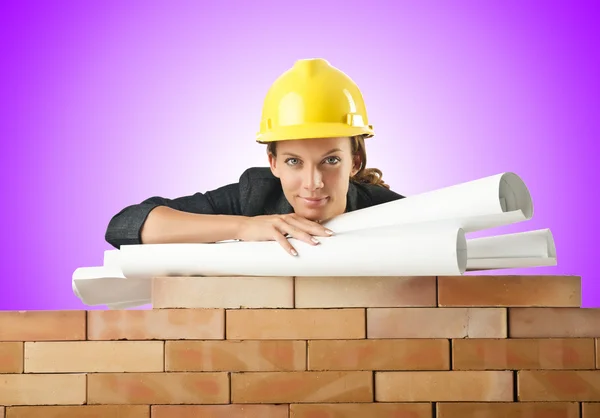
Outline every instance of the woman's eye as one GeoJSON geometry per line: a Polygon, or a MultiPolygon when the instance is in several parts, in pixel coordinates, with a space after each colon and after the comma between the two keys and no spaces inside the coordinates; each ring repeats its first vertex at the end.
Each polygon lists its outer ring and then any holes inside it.
{"type": "Polygon", "coordinates": [[[337,157],[330,157],[325,160],[330,164],[334,164],[338,162],[339,160],[339,158],[337,157]]]}
{"type": "Polygon", "coordinates": [[[286,160],[286,163],[289,164],[295,165],[298,161],[298,160],[294,158],[290,158],[286,160]]]}

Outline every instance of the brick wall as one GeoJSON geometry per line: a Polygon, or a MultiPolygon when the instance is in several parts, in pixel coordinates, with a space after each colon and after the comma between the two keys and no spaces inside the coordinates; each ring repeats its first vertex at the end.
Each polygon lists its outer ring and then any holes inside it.
{"type": "Polygon", "coordinates": [[[420,418],[600,418],[600,309],[581,309],[580,277],[564,276],[464,276],[454,277],[340,278],[157,278],[153,287],[153,310],[0,312],[0,418],[172,418],[243,418],[337,418],[341,417],[420,418]]]}

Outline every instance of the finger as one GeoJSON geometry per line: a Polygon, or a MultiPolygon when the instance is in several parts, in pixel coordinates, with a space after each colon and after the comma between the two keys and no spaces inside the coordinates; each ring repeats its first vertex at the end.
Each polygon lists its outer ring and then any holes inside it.
{"type": "Polygon", "coordinates": [[[298,228],[304,231],[309,234],[319,236],[330,236],[334,234],[323,226],[313,221],[307,219],[303,217],[298,216],[289,219],[289,223],[298,228]]]}
{"type": "Polygon", "coordinates": [[[284,221],[282,223],[278,228],[279,228],[281,232],[286,233],[295,238],[305,242],[311,245],[316,245],[320,243],[317,239],[307,232],[302,229],[307,229],[300,224],[296,226],[291,223],[292,222],[290,219],[289,223],[284,221]]]}
{"type": "Polygon", "coordinates": [[[314,233],[315,235],[328,236],[333,235],[333,231],[330,230],[322,225],[318,222],[311,220],[296,214],[292,214],[295,215],[291,218],[307,227],[311,233],[314,233]]]}
{"type": "Polygon", "coordinates": [[[284,250],[294,256],[297,256],[298,254],[294,247],[291,244],[281,233],[277,232],[276,231],[274,239],[279,243],[284,250]]]}

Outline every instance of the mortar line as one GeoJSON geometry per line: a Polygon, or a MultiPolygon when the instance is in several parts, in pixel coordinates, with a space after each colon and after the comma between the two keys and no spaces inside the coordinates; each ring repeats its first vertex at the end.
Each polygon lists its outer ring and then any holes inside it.
{"type": "Polygon", "coordinates": [[[375,377],[377,372],[378,371],[374,370],[370,373],[372,373],[372,397],[371,401],[374,403],[376,402],[376,379],[375,377]]]}
{"type": "Polygon", "coordinates": [[[229,339],[227,337],[227,308],[224,308],[223,311],[223,320],[224,324],[223,333],[223,339],[225,340],[229,339]]]}
{"type": "MultiPolygon", "coordinates": [[[[84,341],[89,341],[89,330],[90,312],[87,308],[84,312],[84,319],[83,323],[84,333],[84,341]]],[[[86,372],[85,377],[85,405],[88,405],[90,402],[90,374],[86,372]]]]}
{"type": "Polygon", "coordinates": [[[295,308],[296,308],[296,284],[297,276],[292,276],[292,307],[295,308]]]}
{"type": "Polygon", "coordinates": [[[363,308],[364,320],[364,325],[365,331],[364,338],[367,339],[368,339],[368,307],[364,307],[366,308],[363,308]]]}
{"type": "Polygon", "coordinates": [[[512,370],[513,378],[513,402],[519,402],[518,397],[518,371],[516,370],[512,370]]]}
{"type": "Polygon", "coordinates": [[[503,309],[507,310],[506,311],[506,315],[505,317],[507,334],[507,338],[510,338],[511,333],[510,332],[510,319],[511,311],[510,307],[507,307],[503,309]]]}
{"type": "Polygon", "coordinates": [[[305,342],[305,371],[309,371],[309,339],[306,339],[305,342]]]}
{"type": "Polygon", "coordinates": [[[454,370],[453,357],[454,345],[454,340],[453,338],[449,338],[449,361],[450,370],[454,370]]]}
{"type": "MultiPolygon", "coordinates": [[[[518,375],[519,371],[517,370],[511,370],[512,374],[513,386],[513,400],[514,402],[518,402],[518,388],[519,390],[518,381],[518,375]]],[[[507,330],[506,338],[510,340],[510,314],[511,312],[510,307],[507,307],[503,309],[507,310],[506,311],[506,315],[505,319],[506,323],[506,332],[507,330]]]]}
{"type": "Polygon", "coordinates": [[[435,278],[435,306],[438,307],[439,307],[439,292],[438,288],[439,284],[439,276],[436,275],[435,278]]]}

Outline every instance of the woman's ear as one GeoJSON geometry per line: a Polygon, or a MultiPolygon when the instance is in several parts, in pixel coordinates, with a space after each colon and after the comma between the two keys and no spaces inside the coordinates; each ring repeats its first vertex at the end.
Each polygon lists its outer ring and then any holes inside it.
{"type": "Polygon", "coordinates": [[[362,162],[360,157],[358,154],[354,154],[353,159],[353,164],[351,174],[352,177],[356,175],[361,168],[362,164],[362,162]]]}
{"type": "Polygon", "coordinates": [[[279,178],[279,171],[277,165],[276,157],[270,152],[268,152],[268,157],[270,168],[272,173],[275,177],[279,178]]]}

